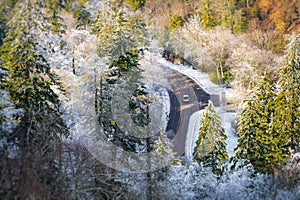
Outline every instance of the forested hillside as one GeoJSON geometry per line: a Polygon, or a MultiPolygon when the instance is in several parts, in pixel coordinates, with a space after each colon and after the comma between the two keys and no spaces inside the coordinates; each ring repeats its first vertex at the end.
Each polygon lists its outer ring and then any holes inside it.
{"type": "Polygon", "coordinates": [[[245,0],[241,1],[237,0],[220,0],[212,1],[206,0],[202,1],[186,0],[161,0],[155,1],[149,0],[147,1],[127,1],[128,4],[132,5],[132,2],[138,2],[143,5],[142,11],[149,11],[145,14],[150,14],[150,19],[148,15],[147,18],[151,21],[160,20],[159,26],[166,26],[170,21],[174,15],[181,16],[184,21],[191,15],[198,14],[202,15],[202,23],[205,28],[220,25],[224,25],[236,32],[241,31],[252,31],[256,29],[267,30],[276,30],[287,33],[299,30],[299,3],[297,0],[285,1],[273,0],[275,1],[245,0]],[[236,29],[239,27],[243,29],[236,29]]]}
{"type": "Polygon", "coordinates": [[[300,0],[290,0],[132,0],[1,0],[0,7],[0,199],[300,199],[300,0]]]}

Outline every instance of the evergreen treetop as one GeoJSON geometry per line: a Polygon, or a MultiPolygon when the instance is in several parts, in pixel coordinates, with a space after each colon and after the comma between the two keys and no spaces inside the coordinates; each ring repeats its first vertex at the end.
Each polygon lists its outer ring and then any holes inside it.
{"type": "Polygon", "coordinates": [[[200,124],[199,134],[193,154],[194,158],[197,162],[202,163],[206,167],[212,167],[212,172],[219,175],[223,173],[224,169],[223,165],[226,160],[228,160],[228,155],[226,149],[226,141],[227,136],[225,135],[225,131],[222,125],[219,117],[216,112],[214,106],[210,100],[208,105],[205,109],[200,124]]]}
{"type": "Polygon", "coordinates": [[[145,36],[146,32],[145,25],[139,18],[138,16],[127,16],[121,11],[117,11],[108,9],[108,10],[100,13],[96,18],[93,23],[93,28],[92,33],[96,34],[99,39],[98,51],[101,56],[108,56],[112,58],[121,56],[133,50],[143,46],[145,43],[145,36]]]}
{"type": "Polygon", "coordinates": [[[169,140],[163,132],[161,129],[158,139],[154,142],[154,150],[162,159],[166,160],[171,164],[174,166],[176,166],[180,165],[180,160],[176,159],[175,158],[176,153],[172,150],[172,148],[171,144],[169,140]]]}

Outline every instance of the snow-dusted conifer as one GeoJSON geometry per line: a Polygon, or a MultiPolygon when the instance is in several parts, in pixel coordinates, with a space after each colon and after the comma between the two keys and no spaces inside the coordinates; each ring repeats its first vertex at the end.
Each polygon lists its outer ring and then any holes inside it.
{"type": "Polygon", "coordinates": [[[213,173],[218,174],[222,174],[224,169],[223,164],[228,159],[228,155],[226,151],[226,143],[225,141],[227,137],[225,134],[225,130],[222,126],[220,119],[216,112],[214,106],[210,100],[208,105],[205,109],[203,116],[200,122],[199,136],[196,142],[196,146],[193,154],[195,162],[196,161],[203,164],[206,167],[211,167],[213,173]]]}
{"type": "Polygon", "coordinates": [[[116,11],[112,9],[107,8],[107,10],[99,14],[96,18],[93,23],[93,28],[92,33],[96,34],[99,40],[98,53],[102,56],[108,56],[114,58],[118,57],[124,54],[144,45],[145,43],[145,33],[146,35],[145,25],[138,16],[127,16],[124,12],[120,11],[116,11]]]}
{"type": "Polygon", "coordinates": [[[232,158],[234,162],[234,167],[239,161],[243,166],[251,163],[256,171],[263,172],[268,172],[272,173],[275,168],[284,163],[287,156],[284,152],[286,148],[282,145],[284,142],[283,138],[279,136],[275,133],[273,125],[272,126],[274,111],[274,103],[275,93],[271,81],[266,72],[264,76],[257,86],[244,100],[244,107],[238,117],[238,133],[239,137],[237,146],[235,150],[236,152],[235,156],[232,158]]]}
{"type": "Polygon", "coordinates": [[[275,100],[275,109],[273,125],[276,132],[282,137],[286,139],[286,143],[284,145],[290,150],[294,150],[299,151],[300,137],[300,35],[298,34],[293,40],[290,44],[290,48],[286,58],[286,64],[281,70],[278,83],[279,87],[279,92],[275,100]]]}
{"type": "Polygon", "coordinates": [[[163,158],[168,160],[169,162],[170,160],[170,164],[175,165],[175,166],[180,164],[180,160],[176,159],[175,157],[176,153],[172,150],[171,144],[169,140],[163,132],[161,129],[158,139],[154,142],[154,151],[161,156],[163,156],[163,158]]]}
{"type": "Polygon", "coordinates": [[[132,51],[111,59],[109,65],[109,71],[102,84],[101,108],[100,121],[107,135],[111,136],[113,142],[127,150],[135,151],[137,146],[141,144],[141,138],[130,136],[132,135],[126,135],[124,130],[120,128],[120,124],[128,124],[128,117],[131,117],[133,124],[143,129],[150,123],[148,104],[149,104],[149,99],[147,99],[147,95],[143,90],[141,79],[141,71],[138,66],[138,61],[139,57],[136,51],[132,51]],[[117,117],[117,121],[115,121],[114,111],[122,113],[117,117]],[[113,102],[119,102],[117,103],[111,103],[113,102]]]}
{"type": "Polygon", "coordinates": [[[33,34],[34,27],[33,22],[33,17],[31,12],[32,6],[28,3],[27,7],[28,11],[20,15],[16,16],[10,25],[10,29],[5,39],[1,48],[1,59],[3,68],[8,71],[4,78],[4,89],[8,91],[11,99],[17,109],[22,108],[24,111],[24,115],[20,119],[20,123],[17,128],[15,137],[24,146],[35,144],[39,142],[45,142],[45,140],[57,137],[61,134],[66,133],[65,126],[60,116],[59,105],[59,100],[57,95],[52,88],[56,87],[60,88],[60,83],[57,75],[53,73],[49,65],[41,53],[39,53],[33,34]]]}

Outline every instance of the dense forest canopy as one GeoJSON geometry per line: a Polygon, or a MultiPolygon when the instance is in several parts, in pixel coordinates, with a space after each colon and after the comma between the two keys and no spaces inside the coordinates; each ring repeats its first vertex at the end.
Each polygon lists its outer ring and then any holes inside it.
{"type": "MultiPolygon", "coordinates": [[[[115,0],[1,0],[0,8],[0,199],[300,199],[300,190],[300,6],[299,0],[115,0]],[[181,141],[191,152],[189,160],[186,153],[178,152],[173,139],[181,126],[168,130],[171,123],[191,124],[196,114],[198,121],[187,128],[193,127],[194,137],[182,136],[181,141]],[[179,92],[193,90],[194,94],[201,89],[206,93],[194,97],[179,92]],[[228,145],[235,145],[230,155],[228,145]],[[228,123],[229,114],[236,119],[228,123]],[[201,80],[195,78],[196,74],[201,74],[201,80]],[[184,119],[184,113],[188,113],[188,120],[184,119]]],[[[183,130],[187,136],[191,130],[183,130]]]]}
{"type": "Polygon", "coordinates": [[[200,12],[202,16],[208,16],[208,18],[203,18],[204,21],[210,18],[210,26],[213,26],[223,24],[232,28],[236,25],[235,23],[244,23],[246,26],[244,30],[252,31],[256,29],[271,30],[275,29],[281,32],[290,32],[299,31],[299,1],[295,0],[280,1],[280,0],[269,1],[261,0],[247,0],[243,1],[235,0],[218,0],[214,1],[206,0],[202,1],[186,0],[168,0],[170,1],[160,0],[156,1],[152,0],[147,0],[142,9],[146,10],[146,15],[149,13],[151,17],[145,15],[149,20],[155,22],[157,19],[160,23],[155,25],[166,26],[173,15],[178,14],[184,19],[188,19],[189,16],[200,12]]]}

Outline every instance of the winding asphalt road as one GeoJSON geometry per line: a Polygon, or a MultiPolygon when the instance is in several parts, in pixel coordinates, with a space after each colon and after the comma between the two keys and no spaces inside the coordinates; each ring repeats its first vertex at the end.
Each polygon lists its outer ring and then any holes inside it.
{"type": "Polygon", "coordinates": [[[170,96],[171,106],[170,119],[168,124],[167,131],[174,133],[170,136],[172,140],[174,153],[175,151],[178,156],[184,156],[185,148],[186,137],[188,129],[189,121],[191,115],[195,112],[199,110],[204,108],[207,104],[209,99],[210,99],[210,95],[205,92],[197,83],[187,76],[173,69],[169,77],[170,82],[172,87],[172,91],[169,91],[170,96]],[[189,101],[184,103],[183,99],[184,94],[189,96],[189,101]]]}

